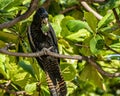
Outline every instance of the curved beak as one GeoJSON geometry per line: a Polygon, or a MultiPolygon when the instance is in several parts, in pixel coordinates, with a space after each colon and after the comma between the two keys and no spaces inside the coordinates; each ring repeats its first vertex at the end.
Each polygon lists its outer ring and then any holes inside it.
{"type": "Polygon", "coordinates": [[[42,21],[42,25],[43,24],[47,25],[48,23],[48,18],[44,18],[42,21]]]}

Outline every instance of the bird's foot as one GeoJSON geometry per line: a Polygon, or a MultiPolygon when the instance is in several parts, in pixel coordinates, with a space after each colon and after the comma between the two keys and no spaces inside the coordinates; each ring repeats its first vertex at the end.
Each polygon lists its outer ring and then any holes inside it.
{"type": "Polygon", "coordinates": [[[51,50],[53,47],[52,45],[51,47],[47,48],[43,48],[42,50],[44,53],[44,55],[47,55],[47,52],[51,50]]]}
{"type": "Polygon", "coordinates": [[[52,46],[48,48],[49,51],[54,47],[52,46]]]}

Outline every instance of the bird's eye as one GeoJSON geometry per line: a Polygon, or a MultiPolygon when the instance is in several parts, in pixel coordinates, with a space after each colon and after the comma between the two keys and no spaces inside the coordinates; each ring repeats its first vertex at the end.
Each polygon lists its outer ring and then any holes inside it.
{"type": "Polygon", "coordinates": [[[42,14],[40,17],[43,19],[44,18],[48,18],[48,14],[42,14]]]}

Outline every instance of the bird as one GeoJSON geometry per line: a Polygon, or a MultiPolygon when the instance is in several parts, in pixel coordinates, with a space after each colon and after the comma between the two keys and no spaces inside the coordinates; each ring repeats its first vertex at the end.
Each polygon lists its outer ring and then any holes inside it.
{"type": "MultiPolygon", "coordinates": [[[[36,52],[40,51],[44,48],[48,48],[49,50],[49,47],[51,52],[59,53],[57,39],[53,28],[48,19],[49,17],[48,13],[44,7],[40,7],[36,12],[33,17],[33,19],[29,28],[28,33],[28,38],[32,52],[36,52]]],[[[45,56],[37,57],[36,58],[36,59],[39,65],[44,72],[45,72],[46,76],[46,80],[49,88],[50,94],[50,96],[66,96],[67,92],[66,82],[65,81],[61,73],[60,64],[60,59],[58,58],[47,55],[43,55],[45,56]]]]}

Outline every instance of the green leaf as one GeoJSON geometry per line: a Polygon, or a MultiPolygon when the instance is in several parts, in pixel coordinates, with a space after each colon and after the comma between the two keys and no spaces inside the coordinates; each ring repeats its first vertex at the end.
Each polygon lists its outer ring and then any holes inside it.
{"type": "Polygon", "coordinates": [[[68,29],[72,32],[77,32],[79,30],[84,28],[85,29],[91,30],[90,29],[87,23],[82,21],[76,20],[69,20],[66,25],[68,29]]]}
{"type": "Polygon", "coordinates": [[[87,64],[80,75],[80,79],[84,81],[90,82],[91,83],[96,87],[102,88],[103,90],[103,86],[102,77],[101,76],[95,68],[89,64],[87,64]]]}
{"type": "Polygon", "coordinates": [[[83,41],[82,47],[83,48],[79,49],[80,53],[86,56],[90,56],[91,55],[90,46],[89,48],[89,43],[92,37],[91,36],[87,38],[83,41]]]}
{"type": "MultiPolygon", "coordinates": [[[[6,69],[5,64],[4,64],[6,59],[5,55],[0,54],[0,74],[1,72],[0,76],[2,74],[6,80],[8,78],[8,74],[6,73],[6,69]]],[[[3,79],[3,78],[2,77],[2,79],[3,79]]]]}
{"type": "Polygon", "coordinates": [[[64,17],[64,15],[56,15],[52,20],[52,24],[51,22],[53,29],[54,27],[54,31],[55,31],[57,36],[61,36],[60,35],[62,29],[60,25],[62,20],[64,17]]]}
{"type": "Polygon", "coordinates": [[[66,81],[70,81],[74,79],[76,75],[76,70],[73,66],[72,64],[67,63],[63,63],[60,65],[62,72],[63,76],[65,80],[66,81]]]}
{"type": "Polygon", "coordinates": [[[59,41],[59,45],[60,44],[66,48],[70,48],[69,42],[64,39],[60,39],[59,41]]]}
{"type": "Polygon", "coordinates": [[[66,25],[67,24],[69,20],[74,20],[74,18],[70,16],[66,16],[63,20],[62,18],[61,25],[62,29],[61,34],[63,37],[67,37],[66,36],[71,34],[72,32],[69,31],[66,25]]]}
{"type": "Polygon", "coordinates": [[[3,10],[5,6],[6,6],[11,2],[13,1],[11,0],[0,0],[0,8],[3,10]]]}
{"type": "Polygon", "coordinates": [[[98,24],[98,29],[102,27],[107,25],[108,24],[113,20],[112,15],[113,17],[113,13],[111,12],[109,12],[109,13],[105,15],[102,19],[102,21],[101,19],[99,23],[98,24]]]}
{"type": "Polygon", "coordinates": [[[33,69],[31,65],[26,64],[24,61],[21,61],[17,64],[21,65],[19,66],[22,67],[25,71],[29,73],[34,77],[35,77],[35,74],[33,69]]]}
{"type": "Polygon", "coordinates": [[[98,35],[97,35],[91,39],[90,42],[90,49],[93,54],[98,54],[101,49],[103,49],[104,44],[105,44],[103,39],[101,39],[103,38],[98,35]]]}
{"type": "Polygon", "coordinates": [[[86,12],[85,11],[84,16],[88,24],[93,31],[94,32],[96,32],[97,25],[98,21],[96,17],[91,13],[90,12],[86,12]]]}
{"type": "Polygon", "coordinates": [[[25,86],[25,90],[28,94],[32,95],[35,90],[36,92],[36,86],[37,88],[36,83],[30,83],[32,84],[28,84],[25,86]]]}
{"type": "Polygon", "coordinates": [[[24,0],[8,0],[12,2],[7,3],[5,7],[4,5],[4,10],[8,10],[22,4],[24,0]]]}
{"type": "Polygon", "coordinates": [[[74,40],[78,42],[78,41],[82,41],[86,38],[84,37],[88,37],[89,36],[89,32],[85,29],[82,29],[77,32],[74,32],[74,33],[67,36],[66,38],[70,40],[74,40]]]}
{"type": "Polygon", "coordinates": [[[0,48],[6,47],[4,46],[7,44],[4,44],[6,43],[0,40],[0,48]]]}
{"type": "Polygon", "coordinates": [[[18,39],[17,35],[11,34],[13,33],[1,32],[0,30],[0,40],[4,41],[5,42],[11,42],[15,43],[19,40],[18,39]]]}
{"type": "Polygon", "coordinates": [[[42,89],[40,93],[40,96],[50,96],[50,92],[49,91],[46,87],[47,86],[41,86],[41,90],[42,89]]]}
{"type": "Polygon", "coordinates": [[[49,31],[49,25],[48,24],[46,25],[47,24],[42,24],[42,28],[41,29],[44,34],[49,31]]]}

